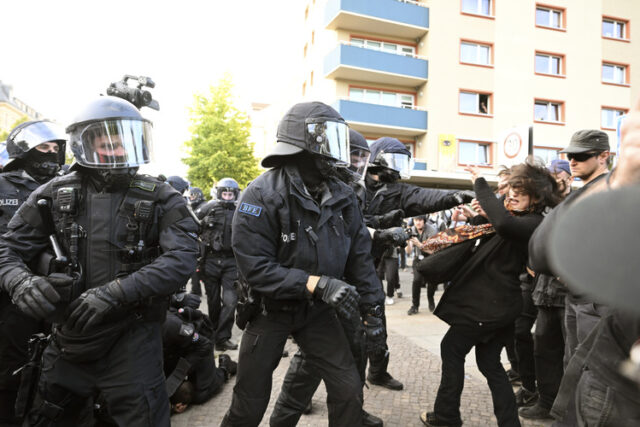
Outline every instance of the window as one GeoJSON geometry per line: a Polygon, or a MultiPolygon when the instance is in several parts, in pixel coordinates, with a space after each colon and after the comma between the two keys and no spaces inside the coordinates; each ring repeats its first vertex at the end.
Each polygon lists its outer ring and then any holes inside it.
{"type": "Polygon", "coordinates": [[[487,115],[489,115],[491,110],[490,101],[491,95],[484,93],[467,92],[461,91],[459,99],[459,112],[464,113],[487,115]]]}
{"type": "Polygon", "coordinates": [[[374,104],[405,108],[412,108],[415,104],[415,96],[412,94],[399,93],[383,90],[356,88],[349,88],[349,99],[355,101],[370,103],[374,104]]]}
{"type": "Polygon", "coordinates": [[[606,83],[621,84],[627,84],[627,67],[623,65],[615,64],[611,64],[603,63],[602,68],[602,81],[606,83]]]}
{"type": "Polygon", "coordinates": [[[626,113],[626,110],[603,107],[601,111],[601,127],[608,129],[617,129],[618,118],[626,113]]]}
{"type": "Polygon", "coordinates": [[[602,31],[602,35],[603,37],[619,39],[626,40],[628,39],[628,32],[627,34],[628,23],[624,21],[616,20],[607,18],[603,18],[602,31]]]}
{"type": "Polygon", "coordinates": [[[558,76],[564,74],[563,69],[563,57],[561,56],[554,55],[542,53],[536,53],[535,58],[535,73],[554,75],[558,76]]]}
{"type": "Polygon", "coordinates": [[[462,0],[462,12],[480,15],[491,16],[491,0],[462,0]]]}
{"type": "Polygon", "coordinates": [[[415,47],[396,43],[384,42],[380,41],[370,40],[359,38],[351,38],[351,45],[354,46],[391,53],[409,56],[415,56],[415,47]]]}
{"type": "Polygon", "coordinates": [[[534,118],[536,121],[551,122],[559,123],[563,121],[563,103],[554,101],[550,101],[536,100],[534,110],[534,118]]]}
{"type": "Polygon", "coordinates": [[[306,94],[306,82],[304,82],[302,86],[302,96],[305,96],[306,94]]]}
{"type": "Polygon", "coordinates": [[[304,45],[303,54],[304,58],[306,58],[307,54],[308,46],[307,44],[304,45]]]}
{"type": "Polygon", "coordinates": [[[560,149],[548,148],[534,147],[533,152],[534,157],[542,160],[545,165],[550,164],[552,160],[560,158],[559,153],[560,149]]]}
{"type": "Polygon", "coordinates": [[[491,46],[467,41],[462,41],[460,51],[460,62],[465,63],[471,64],[486,65],[491,65],[491,46]]]}
{"type": "Polygon", "coordinates": [[[491,166],[491,143],[481,143],[469,141],[458,141],[458,163],[465,165],[472,165],[491,166]]]}
{"type": "Polygon", "coordinates": [[[315,39],[315,33],[316,32],[312,31],[311,36],[311,43],[313,46],[315,39]]]}
{"type": "Polygon", "coordinates": [[[560,29],[564,28],[563,17],[563,10],[557,9],[552,9],[538,6],[536,9],[536,25],[540,26],[545,27],[560,29]]]}
{"type": "Polygon", "coordinates": [[[312,72],[311,70],[309,84],[311,86],[313,86],[314,74],[313,70],[312,72]]]}

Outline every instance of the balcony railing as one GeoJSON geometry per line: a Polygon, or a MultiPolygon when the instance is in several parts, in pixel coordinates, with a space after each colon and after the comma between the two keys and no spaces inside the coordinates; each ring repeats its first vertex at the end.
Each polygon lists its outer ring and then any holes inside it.
{"type": "Polygon", "coordinates": [[[332,79],[339,79],[401,86],[414,88],[425,83],[428,77],[428,61],[412,56],[386,52],[362,47],[358,47],[347,44],[339,45],[325,57],[324,66],[325,77],[332,79]]]}
{"type": "Polygon", "coordinates": [[[327,29],[345,29],[366,32],[373,32],[382,35],[415,39],[422,37],[427,33],[429,26],[429,9],[422,4],[412,1],[386,0],[328,0],[325,11],[325,21],[327,29]]]}
{"type": "Polygon", "coordinates": [[[388,134],[402,136],[415,136],[423,134],[427,131],[427,120],[428,112],[422,109],[374,104],[364,102],[341,99],[333,103],[333,107],[341,114],[343,118],[358,130],[365,133],[388,134]]]}

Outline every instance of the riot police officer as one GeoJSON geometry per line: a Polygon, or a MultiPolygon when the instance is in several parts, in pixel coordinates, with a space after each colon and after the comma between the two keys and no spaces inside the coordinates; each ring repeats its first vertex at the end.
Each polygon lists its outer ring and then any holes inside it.
{"type": "Polygon", "coordinates": [[[312,358],[318,373],[325,383],[328,395],[329,421],[331,425],[357,426],[362,424],[362,384],[343,330],[336,316],[359,320],[361,310],[367,320],[366,327],[382,333],[379,319],[368,311],[383,299],[370,254],[371,242],[354,193],[347,185],[335,178],[335,164],[349,162],[348,128],[341,116],[332,108],[319,102],[295,104],[280,121],[277,133],[278,142],[273,152],[262,161],[263,166],[272,168],[253,181],[242,194],[233,222],[233,247],[241,277],[247,281],[251,291],[261,302],[261,309],[249,322],[243,335],[239,355],[238,375],[231,405],[223,421],[222,426],[254,426],[259,424],[269,401],[272,373],[279,361],[288,335],[293,335],[306,357],[312,358]]]}
{"type": "Polygon", "coordinates": [[[189,193],[188,200],[189,198],[189,203],[193,211],[196,211],[198,208],[205,200],[203,192],[199,187],[193,187],[189,189],[189,193]]]}
{"type": "MultiPolygon", "coordinates": [[[[48,121],[30,121],[19,125],[11,131],[7,139],[6,148],[9,160],[0,176],[0,235],[7,231],[7,226],[14,214],[36,188],[53,178],[63,162],[67,136],[59,125],[48,121]]],[[[46,331],[46,327],[43,323],[24,314],[12,303],[8,294],[0,291],[0,423],[15,421],[14,407],[21,376],[12,374],[28,361],[28,341],[32,334],[46,331]]]]}
{"type": "MultiPolygon", "coordinates": [[[[398,208],[407,216],[415,216],[444,210],[472,200],[474,194],[469,191],[448,191],[423,188],[411,184],[399,182],[401,178],[406,179],[410,177],[411,165],[411,153],[399,140],[389,137],[382,137],[372,143],[370,162],[365,178],[365,205],[364,214],[368,226],[375,229],[383,228],[386,221],[397,216],[398,208]]],[[[388,373],[389,351],[370,356],[370,366],[367,380],[373,384],[396,390],[402,389],[403,385],[388,373]]],[[[406,241],[407,236],[400,227],[375,231],[374,242],[384,242],[388,245],[396,245],[406,241]]],[[[374,253],[377,265],[381,260],[376,256],[381,253],[379,244],[374,253]]]]}
{"type": "Polygon", "coordinates": [[[169,405],[162,368],[161,326],[166,312],[168,298],[194,270],[197,256],[196,225],[183,198],[160,179],[136,174],[140,165],[149,162],[152,144],[151,125],[132,104],[119,98],[104,96],[90,103],[66,129],[76,161],[69,174],[54,179],[35,190],[9,223],[9,230],[0,240],[0,287],[9,294],[20,309],[34,318],[44,318],[53,322],[52,338],[43,355],[39,394],[28,420],[30,425],[82,425],[91,415],[92,401],[99,392],[106,401],[108,416],[120,425],[169,425],[169,405]],[[50,247],[50,236],[57,238],[60,249],[55,268],[64,271],[39,277],[27,267],[38,253],[50,247]]]}
{"type": "Polygon", "coordinates": [[[199,274],[204,283],[207,299],[209,314],[216,330],[216,349],[221,351],[238,349],[238,345],[230,341],[238,297],[233,284],[238,278],[236,263],[231,245],[232,240],[231,226],[237,198],[240,190],[237,182],[233,179],[228,177],[220,180],[215,187],[216,199],[204,204],[196,210],[196,214],[201,221],[201,232],[200,237],[205,247],[205,252],[199,267],[199,274]]]}

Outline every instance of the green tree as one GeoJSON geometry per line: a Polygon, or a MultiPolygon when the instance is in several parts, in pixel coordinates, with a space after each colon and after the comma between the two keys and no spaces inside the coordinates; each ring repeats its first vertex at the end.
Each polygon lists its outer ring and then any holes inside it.
{"type": "Polygon", "coordinates": [[[235,107],[232,102],[232,84],[230,75],[225,75],[215,86],[211,86],[208,96],[196,94],[194,106],[191,110],[191,139],[185,142],[185,148],[189,156],[181,160],[188,166],[187,177],[193,185],[202,188],[205,193],[221,178],[230,177],[236,180],[242,189],[260,174],[257,160],[253,155],[253,143],[249,142],[250,130],[250,122],[246,114],[235,107]]]}
{"type": "Polygon", "coordinates": [[[29,120],[29,118],[25,115],[23,115],[23,116],[16,120],[11,127],[12,128],[8,131],[4,131],[0,132],[0,141],[6,141],[10,131],[20,124],[25,122],[29,120]]]}

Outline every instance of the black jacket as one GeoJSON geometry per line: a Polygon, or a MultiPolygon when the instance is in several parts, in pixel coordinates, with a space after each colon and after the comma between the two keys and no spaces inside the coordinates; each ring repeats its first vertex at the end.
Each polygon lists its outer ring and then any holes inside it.
{"type": "MultiPolygon", "coordinates": [[[[119,257],[130,219],[127,215],[133,208],[126,197],[135,185],[145,188],[155,200],[152,217],[153,221],[146,234],[146,247],[157,248],[156,257],[150,262],[120,279],[127,303],[139,302],[155,296],[168,296],[174,292],[185,282],[195,269],[197,253],[196,233],[197,229],[195,222],[188,213],[185,200],[167,184],[157,179],[138,175],[129,188],[110,193],[98,191],[90,180],[81,170],[52,180],[37,189],[20,208],[9,224],[9,232],[0,238],[0,283],[5,284],[50,245],[47,231],[36,205],[40,198],[54,199],[55,189],[71,185],[80,185],[81,193],[76,220],[83,232],[78,244],[79,262],[83,269],[84,275],[79,291],[103,285],[122,274],[122,261],[119,257]]],[[[68,240],[58,227],[55,234],[65,250],[69,249],[68,240]]]]}
{"type": "Polygon", "coordinates": [[[17,170],[0,174],[0,235],[4,234],[8,229],[8,224],[11,219],[20,206],[26,201],[28,196],[41,185],[23,170],[17,170]]]}
{"type": "Polygon", "coordinates": [[[251,183],[243,193],[233,220],[232,235],[233,248],[239,271],[256,294],[270,301],[274,300],[284,304],[301,304],[308,300],[306,285],[309,275],[324,275],[345,280],[356,287],[361,297],[361,305],[378,305],[384,301],[384,295],[371,258],[371,238],[365,226],[354,192],[345,184],[335,179],[326,180],[326,188],[320,206],[310,196],[295,165],[288,165],[268,170],[251,183]]]}
{"type": "Polygon", "coordinates": [[[212,254],[215,256],[220,256],[229,257],[233,256],[232,247],[232,222],[235,210],[235,203],[223,203],[217,200],[212,200],[201,205],[195,212],[197,216],[201,221],[201,230],[200,237],[203,243],[206,247],[206,254],[212,254]]]}
{"type": "Polygon", "coordinates": [[[513,216],[506,209],[500,200],[496,198],[485,179],[479,177],[473,185],[477,198],[497,232],[491,237],[485,237],[485,241],[472,256],[446,290],[434,314],[453,326],[458,326],[470,329],[487,331],[503,327],[514,321],[522,309],[522,299],[519,276],[524,271],[527,258],[527,245],[529,238],[542,219],[542,215],[535,213],[529,213],[519,216],[513,216]]]}
{"type": "Polygon", "coordinates": [[[396,182],[392,183],[379,183],[373,186],[368,183],[366,193],[366,199],[364,212],[365,216],[378,215],[383,215],[395,209],[402,209],[406,217],[410,217],[439,211],[453,207],[459,204],[457,200],[453,197],[456,191],[449,191],[423,188],[418,186],[401,182],[396,182]]]}

